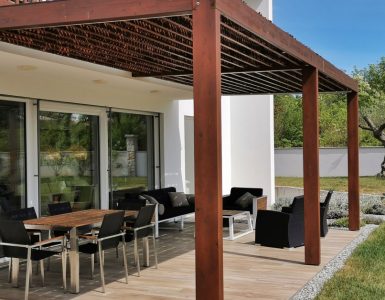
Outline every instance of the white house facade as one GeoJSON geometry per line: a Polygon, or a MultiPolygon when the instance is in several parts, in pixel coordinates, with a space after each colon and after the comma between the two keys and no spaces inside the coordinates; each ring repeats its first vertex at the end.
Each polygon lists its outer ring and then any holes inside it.
{"type": "MultiPolygon", "coordinates": [[[[13,192],[15,196],[13,204],[18,207],[35,207],[38,214],[45,214],[47,201],[55,201],[56,194],[60,193],[69,199],[86,197],[83,202],[91,201],[95,207],[107,208],[111,206],[111,190],[117,190],[119,186],[142,185],[149,189],[170,186],[175,186],[178,191],[193,192],[193,115],[192,88],[186,86],[159,80],[134,78],[127,72],[0,42],[0,110],[3,118],[0,122],[0,185],[4,193],[13,192]],[[115,137],[113,127],[120,122],[127,124],[137,122],[141,127],[134,132],[125,132],[115,137]],[[54,188],[48,177],[54,176],[62,178],[54,188]],[[60,150],[56,144],[61,139],[68,144],[60,150]],[[80,130],[84,130],[86,138],[81,141],[80,130]]],[[[262,187],[270,200],[274,198],[274,161],[273,100],[271,96],[227,96],[222,98],[223,180],[223,194],[229,193],[231,186],[262,187]]],[[[249,0],[249,4],[268,18],[272,19],[272,0],[249,0]]]]}

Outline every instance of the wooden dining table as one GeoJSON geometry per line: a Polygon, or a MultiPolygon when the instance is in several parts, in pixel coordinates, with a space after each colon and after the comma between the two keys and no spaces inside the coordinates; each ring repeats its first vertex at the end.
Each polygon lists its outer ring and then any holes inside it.
{"type": "MultiPolygon", "coordinates": [[[[56,228],[65,228],[69,230],[70,238],[70,247],[69,251],[70,267],[70,291],[73,293],[79,293],[80,289],[79,270],[80,261],[79,260],[79,249],[78,228],[86,226],[100,226],[105,215],[115,213],[118,211],[116,210],[92,209],[84,210],[63,214],[38,218],[24,221],[25,227],[28,229],[49,230],[53,230],[56,228]]],[[[129,210],[125,212],[125,217],[136,216],[138,212],[129,210]]],[[[144,255],[148,255],[148,249],[145,248],[144,255]]],[[[145,262],[149,259],[145,258],[145,262]]]]}

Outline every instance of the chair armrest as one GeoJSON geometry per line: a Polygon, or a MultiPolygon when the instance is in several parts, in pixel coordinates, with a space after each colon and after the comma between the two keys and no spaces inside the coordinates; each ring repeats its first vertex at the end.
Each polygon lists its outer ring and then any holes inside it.
{"type": "Polygon", "coordinates": [[[64,243],[65,236],[57,236],[59,237],[54,237],[40,242],[34,243],[32,246],[32,248],[43,246],[47,244],[50,244],[54,242],[59,242],[64,243]]]}
{"type": "Polygon", "coordinates": [[[260,210],[258,213],[256,223],[256,229],[257,231],[257,227],[269,228],[273,227],[276,228],[285,227],[287,228],[290,218],[290,214],[287,213],[268,210],[260,210]]]}
{"type": "Polygon", "coordinates": [[[113,235],[101,238],[100,238],[95,239],[99,242],[110,239],[124,236],[125,234],[125,232],[123,232],[113,235]]]}
{"type": "Polygon", "coordinates": [[[282,207],[282,210],[280,211],[287,213],[292,213],[292,208],[290,207],[282,207]]]}
{"type": "Polygon", "coordinates": [[[225,206],[225,205],[230,203],[231,201],[231,195],[226,195],[222,197],[223,201],[223,206],[225,206]]]}
{"type": "Polygon", "coordinates": [[[92,240],[96,240],[98,239],[97,236],[89,235],[78,235],[79,238],[83,239],[92,240]]]}

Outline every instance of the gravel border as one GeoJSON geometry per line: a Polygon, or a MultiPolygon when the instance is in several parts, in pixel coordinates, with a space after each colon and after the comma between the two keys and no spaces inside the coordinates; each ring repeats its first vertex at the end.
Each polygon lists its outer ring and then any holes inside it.
{"type": "Polygon", "coordinates": [[[307,283],[295,294],[289,299],[295,300],[314,299],[318,294],[321,290],[324,284],[339,270],[344,266],[345,262],[349,257],[357,246],[367,239],[370,234],[379,226],[377,225],[367,225],[361,229],[358,237],[357,237],[348,245],[334,258],[325,265],[322,270],[318,273],[307,283]]]}

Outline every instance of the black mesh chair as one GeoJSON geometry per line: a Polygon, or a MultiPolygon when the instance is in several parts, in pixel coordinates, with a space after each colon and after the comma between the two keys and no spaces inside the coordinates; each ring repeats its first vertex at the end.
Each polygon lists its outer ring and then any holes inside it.
{"type": "Polygon", "coordinates": [[[58,203],[52,203],[48,204],[48,210],[50,215],[58,215],[72,212],[72,208],[69,202],[60,202],[58,203]]]}
{"type": "Polygon", "coordinates": [[[304,197],[302,196],[295,197],[291,206],[282,209],[282,212],[267,210],[260,210],[257,215],[255,233],[255,243],[265,246],[282,248],[287,247],[298,247],[304,245],[304,197]]]}
{"type": "Polygon", "coordinates": [[[63,286],[66,291],[66,258],[65,237],[58,237],[49,240],[32,243],[29,235],[22,221],[16,221],[6,220],[4,221],[0,221],[0,233],[1,241],[0,243],[3,247],[5,257],[20,259],[26,259],[27,263],[25,289],[25,299],[28,299],[29,287],[32,271],[32,261],[40,261],[40,268],[43,286],[44,284],[44,269],[43,260],[57,254],[62,254],[62,266],[63,286]],[[54,242],[59,242],[60,246],[59,251],[45,250],[44,246],[51,244],[54,242]]]}
{"type": "Polygon", "coordinates": [[[132,227],[125,227],[126,231],[124,238],[125,242],[129,242],[134,241],[134,253],[135,261],[137,268],[138,276],[140,276],[140,264],[138,250],[138,238],[145,238],[152,237],[154,250],[155,264],[156,268],[158,267],[157,252],[156,248],[155,233],[155,224],[151,223],[154,216],[155,210],[156,205],[148,205],[141,208],[135,221],[132,227]]]}
{"type": "Polygon", "coordinates": [[[330,190],[327,195],[324,201],[320,203],[320,231],[321,237],[325,237],[328,232],[327,217],[328,212],[329,208],[329,205],[333,192],[334,191],[330,190]]]}
{"type": "MultiPolygon", "coordinates": [[[[28,208],[24,208],[10,211],[6,215],[9,220],[18,221],[22,221],[27,220],[34,219],[38,218],[35,210],[33,206],[28,208]]],[[[30,236],[31,242],[32,243],[40,242],[41,241],[42,233],[40,230],[32,230],[28,229],[27,231],[30,236]]],[[[12,262],[10,259],[9,266],[9,281],[11,281],[11,274],[12,262]]]]}
{"type": "MultiPolygon", "coordinates": [[[[79,238],[88,240],[88,242],[84,244],[79,245],[79,252],[91,255],[91,276],[93,279],[94,267],[94,256],[97,252],[99,255],[100,273],[103,293],[105,293],[104,266],[104,251],[110,249],[118,247],[118,246],[122,239],[124,232],[122,232],[122,228],[124,220],[125,211],[118,211],[118,212],[110,214],[105,215],[101,226],[98,235],[79,235],[79,238]]],[[[125,247],[125,243],[123,241],[123,257],[126,279],[126,283],[128,283],[128,275],[126,255],[125,247]]]]}

